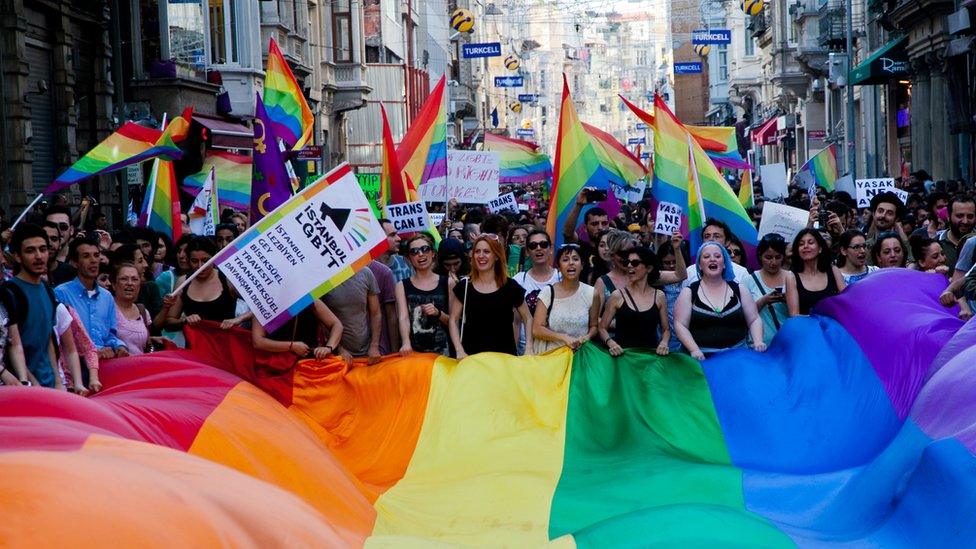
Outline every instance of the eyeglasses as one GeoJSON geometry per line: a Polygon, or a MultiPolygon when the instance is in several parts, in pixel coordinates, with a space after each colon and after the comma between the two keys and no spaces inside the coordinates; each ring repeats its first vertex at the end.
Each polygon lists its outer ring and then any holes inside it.
{"type": "Polygon", "coordinates": [[[846,248],[857,251],[863,250],[867,248],[866,244],[852,244],[854,245],[850,245],[846,248]]]}
{"type": "Polygon", "coordinates": [[[544,250],[550,248],[550,242],[546,241],[539,241],[537,242],[530,242],[525,246],[529,250],[542,249],[544,250]]]}
{"type": "Polygon", "coordinates": [[[424,245],[416,248],[409,248],[409,255],[415,256],[428,253],[434,249],[428,245],[424,245]]]}
{"type": "Polygon", "coordinates": [[[642,261],[638,259],[632,259],[623,262],[623,265],[635,268],[641,265],[643,265],[642,261]]]}

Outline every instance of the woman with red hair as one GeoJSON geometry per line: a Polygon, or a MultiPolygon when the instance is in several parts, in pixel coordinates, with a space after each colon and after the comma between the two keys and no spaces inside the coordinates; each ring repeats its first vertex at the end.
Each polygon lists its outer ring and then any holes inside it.
{"type": "Polygon", "coordinates": [[[458,359],[480,352],[499,352],[515,355],[518,332],[515,322],[515,312],[519,314],[525,328],[526,354],[530,354],[533,347],[532,320],[524,300],[524,289],[508,276],[506,256],[500,240],[493,234],[483,234],[474,239],[470,254],[471,276],[463,279],[454,286],[451,296],[449,331],[458,359]]]}

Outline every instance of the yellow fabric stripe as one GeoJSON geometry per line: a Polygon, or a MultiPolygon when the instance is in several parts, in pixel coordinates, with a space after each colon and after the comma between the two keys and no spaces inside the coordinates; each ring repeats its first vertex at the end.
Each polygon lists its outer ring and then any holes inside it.
{"type": "Polygon", "coordinates": [[[404,477],[376,501],[377,519],[367,547],[411,545],[411,538],[450,544],[505,546],[535,546],[547,543],[551,502],[562,467],[572,354],[564,348],[540,357],[515,359],[507,355],[487,353],[469,357],[461,363],[441,356],[434,364],[429,399],[418,443],[404,477]]]}

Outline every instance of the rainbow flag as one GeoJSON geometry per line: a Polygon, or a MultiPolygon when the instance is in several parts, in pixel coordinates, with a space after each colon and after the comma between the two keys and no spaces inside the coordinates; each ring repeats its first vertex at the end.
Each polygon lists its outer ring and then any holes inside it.
{"type": "Polygon", "coordinates": [[[629,186],[647,175],[647,170],[641,163],[638,156],[632,154],[610,134],[586,123],[582,123],[583,128],[590,137],[601,164],[611,175],[611,180],[621,186],[629,186]]]}
{"type": "MultiPolygon", "coordinates": [[[[752,169],[751,165],[742,158],[738,151],[738,145],[735,127],[702,126],[684,125],[685,129],[691,133],[694,138],[718,168],[739,169],[752,169]]],[[[636,116],[650,127],[654,125],[655,116],[645,111],[634,104],[621,95],[618,96],[624,103],[636,116]]]]}
{"type": "Polygon", "coordinates": [[[741,178],[741,182],[738,196],[740,204],[745,208],[750,208],[755,206],[754,196],[754,192],[750,170],[744,170],[741,178]]]}
{"type": "Polygon", "coordinates": [[[400,167],[385,107],[380,104],[383,126],[383,147],[379,203],[381,209],[390,204],[399,204],[419,200],[417,191],[408,175],[403,174],[400,167]]]}
{"type": "Polygon", "coordinates": [[[708,156],[692,135],[674,116],[660,97],[655,97],[655,104],[657,115],[654,120],[654,180],[652,189],[655,200],[675,203],[682,207],[688,223],[687,228],[691,249],[695,251],[700,243],[700,229],[707,218],[715,218],[726,223],[747,249],[747,258],[755,256],[750,251],[758,242],[757,230],[736,195],[708,156]],[[693,182],[697,182],[696,192],[691,197],[693,182]],[[693,200],[701,201],[697,205],[693,200]]]}
{"type": "Polygon", "coordinates": [[[590,138],[583,127],[571,98],[566,78],[564,74],[560,116],[556,142],[556,148],[550,207],[548,213],[546,229],[558,247],[563,241],[562,231],[565,220],[580,191],[585,187],[609,190],[609,174],[601,164],[600,159],[590,138]]]}
{"type": "Polygon", "coordinates": [[[147,187],[147,192],[143,205],[143,213],[140,217],[139,225],[166,234],[173,242],[182,236],[181,207],[173,162],[157,158],[154,163],[147,187]]]}
{"type": "Polygon", "coordinates": [[[274,38],[270,39],[263,95],[265,108],[274,128],[274,134],[286,144],[294,150],[299,150],[311,142],[314,123],[314,118],[304,95],[274,38]]]}
{"type": "Polygon", "coordinates": [[[101,174],[110,173],[140,162],[162,156],[172,160],[180,159],[183,154],[176,143],[184,138],[188,130],[189,118],[176,118],[166,132],[142,126],[128,121],[63,172],[44,190],[43,194],[55,193],[72,185],[101,174]]]}
{"type": "Polygon", "coordinates": [[[192,196],[196,196],[201,190],[212,168],[215,172],[217,192],[220,210],[229,208],[243,212],[248,212],[250,204],[252,169],[252,160],[250,156],[236,154],[216,149],[208,149],[206,154],[201,171],[186,177],[183,181],[183,189],[192,196]]]}
{"type": "Polygon", "coordinates": [[[201,235],[214,235],[219,219],[218,195],[215,182],[216,174],[215,168],[211,168],[202,190],[198,193],[187,214],[189,227],[194,234],[201,235]]]}
{"type": "Polygon", "coordinates": [[[447,123],[445,93],[446,85],[446,75],[442,77],[430,94],[421,109],[396,148],[398,163],[406,181],[410,182],[414,189],[418,189],[432,179],[447,178],[447,158],[446,127],[447,123]]]}
{"type": "Polygon", "coordinates": [[[973,440],[976,330],[937,302],[945,280],[907,269],[887,269],[818,304],[812,315],[787,320],[765,354],[733,349],[701,362],[679,353],[663,357],[631,349],[616,358],[589,342],[574,354],[564,349],[529,358],[483,353],[460,361],[429,354],[387,357],[379,363],[297,360],[293,353],[255,351],[249,331],[204,322],[185,328],[192,352],[172,351],[106,361],[99,373],[107,390],[85,399],[64,392],[11,388],[0,391],[0,464],[7,475],[0,504],[4,542],[13,547],[52,547],[78,538],[80,520],[87,540],[107,540],[121,547],[206,547],[218,542],[230,546],[375,547],[782,547],[839,545],[873,547],[967,547],[976,535],[973,507],[976,490],[976,444],[973,440]],[[45,517],[82,517],[37,525],[39,508],[45,517]]]}
{"type": "Polygon", "coordinates": [[[540,152],[538,145],[527,141],[512,138],[488,132],[484,136],[484,150],[499,153],[500,173],[499,182],[504,184],[527,183],[546,180],[552,177],[552,164],[548,156],[540,152]]]}
{"type": "Polygon", "coordinates": [[[831,192],[835,190],[835,182],[839,178],[837,166],[836,151],[836,145],[832,144],[820,151],[808,160],[797,172],[796,178],[808,178],[817,185],[831,192]]]}

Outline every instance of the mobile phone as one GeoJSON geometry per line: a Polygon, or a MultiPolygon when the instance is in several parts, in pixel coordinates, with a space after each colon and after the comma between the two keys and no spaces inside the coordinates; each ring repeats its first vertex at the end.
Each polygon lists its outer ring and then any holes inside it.
{"type": "Polygon", "coordinates": [[[818,222],[821,228],[826,228],[828,224],[829,220],[829,212],[822,206],[818,211],[818,222]]]}
{"type": "Polygon", "coordinates": [[[608,199],[608,191],[606,190],[588,189],[586,193],[587,202],[593,203],[594,202],[601,202],[608,199]]]}
{"type": "Polygon", "coordinates": [[[783,288],[781,287],[775,287],[772,292],[774,294],[782,294],[783,292],[783,288]]]}

